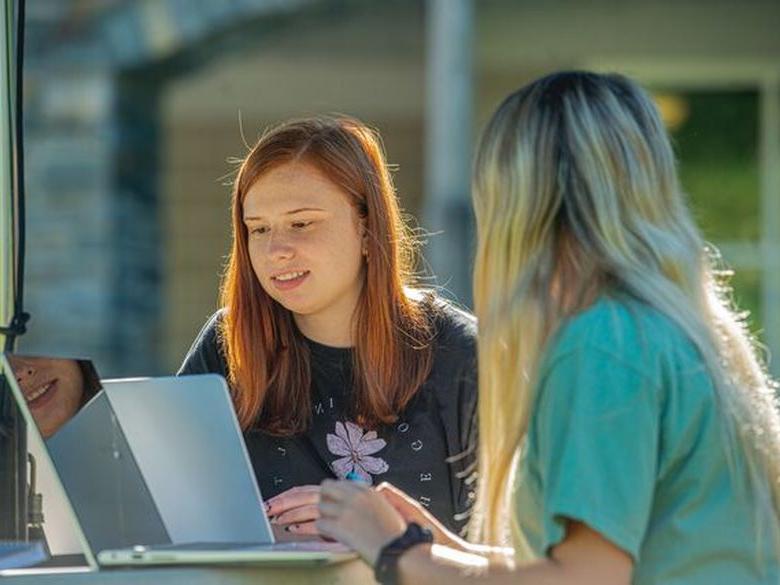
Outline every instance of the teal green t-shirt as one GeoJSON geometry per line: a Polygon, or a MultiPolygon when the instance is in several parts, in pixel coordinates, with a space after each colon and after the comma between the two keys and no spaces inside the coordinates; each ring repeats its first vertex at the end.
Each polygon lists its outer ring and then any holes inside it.
{"type": "Polygon", "coordinates": [[[520,525],[535,553],[543,557],[564,538],[566,519],[580,521],[632,556],[635,563],[633,583],[639,585],[720,585],[780,583],[777,552],[772,535],[776,520],[770,509],[762,509],[751,497],[740,452],[731,474],[722,437],[724,428],[711,378],[700,355],[681,328],[659,312],[637,300],[604,298],[564,323],[543,357],[527,439],[519,470],[515,496],[520,525]]]}

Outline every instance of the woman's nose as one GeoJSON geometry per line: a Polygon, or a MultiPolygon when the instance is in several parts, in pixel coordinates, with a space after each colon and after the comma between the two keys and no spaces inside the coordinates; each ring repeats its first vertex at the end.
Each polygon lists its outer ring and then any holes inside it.
{"type": "Polygon", "coordinates": [[[295,253],[294,248],[286,237],[278,235],[273,235],[269,238],[267,254],[273,260],[285,260],[293,257],[295,253]]]}
{"type": "Polygon", "coordinates": [[[30,378],[34,375],[35,371],[31,366],[25,366],[27,367],[22,367],[15,370],[15,374],[16,380],[20,382],[26,378],[30,378]]]}

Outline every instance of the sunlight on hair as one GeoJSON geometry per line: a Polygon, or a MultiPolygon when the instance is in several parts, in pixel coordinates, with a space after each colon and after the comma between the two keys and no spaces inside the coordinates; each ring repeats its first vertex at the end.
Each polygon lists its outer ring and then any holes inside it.
{"type": "Polygon", "coordinates": [[[306,430],[311,418],[309,351],[288,310],[273,300],[261,287],[253,271],[248,249],[248,234],[243,215],[244,198],[258,178],[283,164],[300,162],[312,166],[343,192],[365,223],[367,258],[360,297],[355,311],[356,335],[353,366],[355,415],[358,422],[370,429],[393,422],[429,374],[432,361],[432,324],[425,312],[427,300],[415,301],[404,291],[415,283],[417,236],[404,221],[378,133],[356,119],[345,116],[318,116],[289,120],[266,130],[240,163],[233,181],[232,210],[233,229],[231,250],[221,284],[220,303],[226,310],[221,326],[222,343],[228,365],[228,381],[233,390],[237,414],[242,430],[255,426],[273,435],[287,436],[306,430]]]}
{"type": "Polygon", "coordinates": [[[464,574],[470,576],[475,576],[485,574],[489,567],[489,560],[484,556],[469,553],[457,550],[446,546],[434,544],[431,549],[431,556],[443,565],[453,566],[462,569],[464,574]]]}
{"type": "MultiPolygon", "coordinates": [[[[539,363],[547,342],[565,319],[605,294],[625,294],[651,306],[675,322],[697,348],[710,371],[727,432],[723,442],[732,462],[737,449],[745,453],[755,499],[780,509],[780,422],[776,390],[741,314],[733,306],[727,280],[696,228],[678,180],[674,154],[659,112],[648,93],[623,76],[575,72],[549,75],[511,94],[496,111],[483,133],[476,157],[472,196],[479,230],[474,273],[475,310],[479,319],[480,455],[478,498],[469,534],[495,545],[514,544],[520,558],[525,547],[512,503],[513,470],[527,434],[539,363]]],[[[661,106],[668,109],[671,124],[686,114],[682,103],[661,97],[661,106]]],[[[757,534],[767,528],[776,534],[777,524],[771,517],[755,517],[757,534]]]]}

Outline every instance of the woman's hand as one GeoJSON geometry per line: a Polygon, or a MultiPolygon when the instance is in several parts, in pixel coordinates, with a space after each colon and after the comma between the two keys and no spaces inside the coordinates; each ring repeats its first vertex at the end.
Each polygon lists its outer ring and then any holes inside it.
{"type": "Polygon", "coordinates": [[[435,517],[418,502],[401,490],[387,482],[383,482],[375,490],[384,497],[402,517],[406,523],[414,522],[430,530],[434,538],[434,543],[464,550],[468,548],[466,542],[441,524],[435,517]]]}
{"type": "MultiPolygon", "coordinates": [[[[318,505],[320,498],[320,486],[314,485],[306,485],[294,487],[269,499],[265,503],[268,516],[274,530],[274,534],[278,536],[283,532],[293,535],[301,535],[309,537],[319,535],[316,526],[316,521],[320,516],[318,505]]],[[[281,535],[281,540],[293,540],[285,535],[281,535]]]]}
{"type": "Polygon", "coordinates": [[[321,518],[316,522],[319,533],[336,539],[357,551],[369,565],[374,566],[382,547],[405,531],[407,524],[401,514],[379,493],[361,482],[324,480],[321,486],[319,509],[321,518]]]}

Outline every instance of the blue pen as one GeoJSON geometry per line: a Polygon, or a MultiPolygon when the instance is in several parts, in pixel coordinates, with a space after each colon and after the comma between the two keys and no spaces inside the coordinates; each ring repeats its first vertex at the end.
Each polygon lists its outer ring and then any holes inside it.
{"type": "Polygon", "coordinates": [[[345,477],[346,480],[353,481],[368,484],[370,483],[354,471],[350,471],[345,477]]]}

